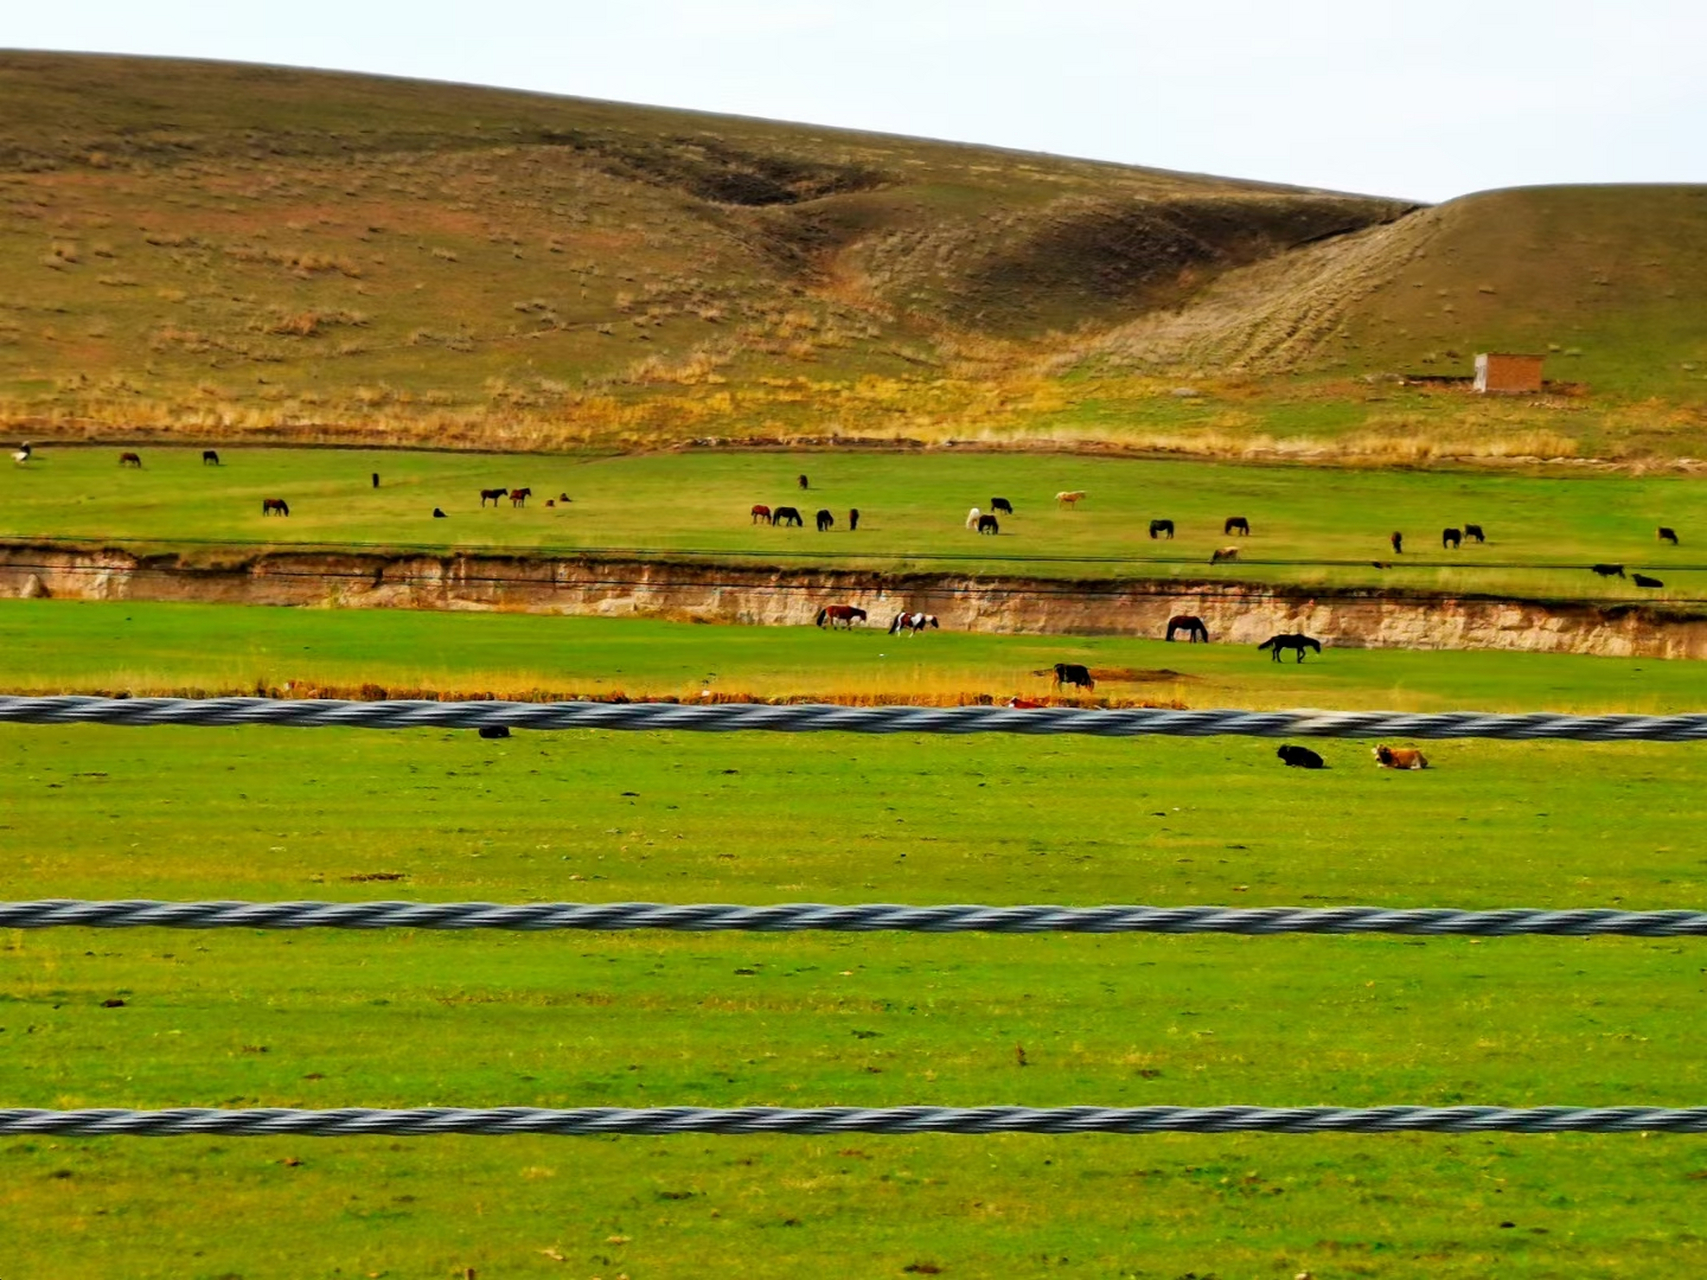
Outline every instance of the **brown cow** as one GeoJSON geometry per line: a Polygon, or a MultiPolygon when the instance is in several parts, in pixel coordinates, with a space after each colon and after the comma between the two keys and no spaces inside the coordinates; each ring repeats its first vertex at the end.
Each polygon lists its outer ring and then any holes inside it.
{"type": "Polygon", "coordinates": [[[1412,748],[1393,748],[1383,744],[1373,748],[1373,754],[1379,767],[1402,770],[1419,770],[1428,768],[1428,761],[1420,750],[1412,748]]]}

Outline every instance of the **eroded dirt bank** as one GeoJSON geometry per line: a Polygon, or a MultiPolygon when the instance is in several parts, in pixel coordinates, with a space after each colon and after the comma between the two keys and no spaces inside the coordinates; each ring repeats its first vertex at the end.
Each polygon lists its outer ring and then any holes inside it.
{"type": "Polygon", "coordinates": [[[398,556],[296,552],[186,557],[15,543],[0,545],[0,596],[334,607],[517,611],[605,616],[648,616],[754,625],[809,625],[822,605],[845,602],[865,608],[878,626],[903,609],[938,614],[945,628],[1003,633],[1161,635],[1173,614],[1192,614],[1203,618],[1216,642],[1255,643],[1278,631],[1302,631],[1344,647],[1475,648],[1674,658],[1707,658],[1707,614],[1655,607],[1385,591],[1182,581],[1062,581],[870,572],[458,554],[398,556]]]}

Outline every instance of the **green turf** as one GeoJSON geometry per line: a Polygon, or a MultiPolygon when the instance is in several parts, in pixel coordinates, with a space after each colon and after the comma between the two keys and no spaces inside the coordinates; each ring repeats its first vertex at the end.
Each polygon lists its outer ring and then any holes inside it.
{"type": "Polygon", "coordinates": [[[1700,673],[1693,662],[1513,652],[1330,649],[1304,663],[1276,663],[1253,646],[1195,645],[1120,637],[1010,636],[942,631],[893,638],[877,628],[832,634],[810,627],[719,627],[638,619],[558,618],[549,616],[38,600],[0,602],[0,692],[182,694],[331,689],[362,697],[455,694],[630,696],[698,698],[707,690],[722,696],[946,699],[1050,695],[1053,662],[1082,662],[1104,673],[1096,693],[1114,700],[1180,702],[1193,707],[1533,710],[1666,713],[1701,709],[1700,673]]]}
{"type": "MultiPolygon", "coordinates": [[[[1536,940],[788,937],[12,931],[0,943],[0,1083],[16,1106],[777,1103],[1695,1103],[1704,1084],[1694,943],[1536,940]]],[[[0,764],[8,781],[6,895],[792,900],[1688,905],[1702,899],[1693,747],[1440,743],[1425,774],[1379,773],[1359,743],[1325,744],[1329,773],[1284,771],[1260,740],[1147,741],[554,734],[485,742],[468,733],[6,727],[0,764]]],[[[965,1274],[1291,1274],[1359,1266],[1364,1274],[1551,1275],[1597,1260],[1632,1275],[1688,1268],[1696,1250],[1697,1144],[1679,1139],[859,1139],[816,1140],[16,1141],[1,1144],[0,1230],[25,1274],[181,1275],[452,1272],[788,1275],[833,1252],[856,1274],[897,1274],[922,1263],[965,1274]]]]}
{"type": "Polygon", "coordinates": [[[199,450],[143,448],[144,469],[119,469],[111,448],[44,449],[28,466],[0,469],[0,536],[131,540],[196,548],[205,543],[452,548],[698,550],[739,563],[825,563],[1058,577],[1155,577],[1500,592],[1536,597],[1690,599],[1707,593],[1694,538],[1707,524],[1707,489],[1687,478],[1337,470],[1095,458],[1067,455],[711,452],[640,455],[484,455],[337,450],[226,449],[222,468],[203,467],[199,450]],[[1008,497],[1017,512],[993,539],[963,527],[969,508],[988,509],[993,496],[1008,497]],[[1627,580],[1595,578],[1586,565],[1615,561],[1662,576],[1666,590],[1640,593],[1627,580]],[[809,522],[805,530],[754,526],[748,513],[753,504],[796,506],[809,522]],[[1468,522],[1482,524],[1490,541],[1442,552],[1440,530],[1468,522]],[[527,508],[481,506],[481,488],[532,487],[527,508]],[[1222,523],[1235,514],[1251,521],[1252,538],[1227,537],[1222,523]],[[289,500],[289,519],[261,515],[263,496],[289,500]],[[1176,521],[1174,541],[1148,537],[1152,517],[1176,521]],[[1211,567],[1211,551],[1238,544],[1241,563],[1211,567]],[[832,510],[837,528],[820,536],[809,523],[819,508],[832,510]],[[1090,495],[1077,509],[1059,509],[1052,497],[1065,489],[1090,495]],[[1653,531],[1662,523],[1679,531],[1682,547],[1661,546],[1653,531]],[[1406,553],[1396,557],[1387,542],[1393,529],[1406,533],[1406,553]],[[862,512],[858,532],[847,532],[848,509],[862,512]],[[573,502],[547,509],[544,501],[566,492],[573,502]]]}

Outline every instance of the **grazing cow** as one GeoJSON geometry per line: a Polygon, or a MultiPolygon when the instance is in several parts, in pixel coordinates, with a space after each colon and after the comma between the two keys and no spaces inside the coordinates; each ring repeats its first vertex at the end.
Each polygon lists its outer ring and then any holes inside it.
{"type": "Polygon", "coordinates": [[[990,507],[993,512],[997,512],[1009,515],[1013,515],[1013,508],[1009,500],[1001,497],[993,497],[990,502],[990,507]]]}
{"type": "Polygon", "coordinates": [[[833,514],[827,509],[820,509],[816,514],[815,519],[817,531],[821,533],[833,528],[834,522],[833,514]]]}
{"type": "Polygon", "coordinates": [[[797,478],[798,487],[802,490],[806,490],[810,487],[807,474],[800,474],[797,478]]]}
{"type": "Polygon", "coordinates": [[[527,498],[531,496],[532,490],[528,487],[510,490],[509,495],[513,508],[520,508],[524,506],[527,498]]]}
{"type": "Polygon", "coordinates": [[[1200,641],[1207,644],[1210,640],[1208,629],[1200,617],[1189,615],[1176,615],[1167,621],[1165,640],[1171,643],[1174,639],[1176,631],[1186,631],[1189,643],[1196,643],[1200,641]]]}
{"type": "Polygon", "coordinates": [[[439,519],[448,518],[441,508],[435,507],[432,513],[432,518],[439,519]]]}
{"type": "Polygon", "coordinates": [[[143,464],[139,454],[132,452],[122,452],[119,456],[118,462],[121,467],[129,466],[136,468],[141,468],[143,464]]]}
{"type": "Polygon", "coordinates": [[[1678,534],[1670,527],[1661,526],[1656,531],[1656,536],[1658,540],[1666,542],[1674,546],[1679,544],[1678,534]]]}
{"type": "Polygon", "coordinates": [[[202,464],[218,466],[221,465],[219,456],[216,450],[208,449],[202,452],[202,464]]]}
{"type": "Polygon", "coordinates": [[[1086,666],[1077,664],[1058,663],[1053,666],[1054,676],[1053,686],[1058,689],[1066,685],[1070,685],[1091,691],[1095,690],[1095,681],[1086,666]]]}
{"type": "Polygon", "coordinates": [[[1659,589],[1664,587],[1663,581],[1638,572],[1633,575],[1630,579],[1637,588],[1659,589]]]}
{"type": "Polygon", "coordinates": [[[999,524],[996,516],[992,514],[985,514],[979,517],[977,528],[977,533],[984,534],[999,535],[999,524]]]}
{"type": "Polygon", "coordinates": [[[480,490],[482,509],[488,500],[496,507],[500,500],[508,496],[508,490],[503,488],[493,488],[480,490]]]}
{"type": "Polygon", "coordinates": [[[1402,532],[1396,531],[1390,534],[1390,543],[1395,554],[1403,554],[1403,536],[1402,532]]]}
{"type": "Polygon", "coordinates": [[[1152,519],[1149,524],[1149,535],[1151,539],[1156,539],[1160,535],[1164,534],[1171,541],[1175,535],[1174,523],[1169,519],[1152,519]]]}
{"type": "Polygon", "coordinates": [[[804,527],[804,521],[799,511],[795,508],[788,506],[779,506],[772,512],[772,524],[787,527],[804,527]]]}
{"type": "Polygon", "coordinates": [[[1592,572],[1603,577],[1609,577],[1616,576],[1622,578],[1626,576],[1623,564],[1614,564],[1600,563],[1590,566],[1592,572]]]}
{"type": "Polygon", "coordinates": [[[888,631],[891,635],[904,631],[910,636],[928,628],[940,629],[939,619],[934,615],[928,615],[921,612],[904,612],[896,615],[888,631]]]}
{"type": "Polygon", "coordinates": [[[1277,755],[1287,766],[1309,769],[1321,769],[1326,767],[1321,756],[1309,748],[1287,744],[1280,747],[1277,751],[1277,755]]]}
{"type": "Polygon", "coordinates": [[[861,608],[843,605],[832,605],[821,609],[816,617],[815,624],[822,629],[828,624],[831,629],[835,629],[838,623],[850,630],[855,621],[864,622],[868,617],[867,612],[861,608]]]}
{"type": "Polygon", "coordinates": [[[1421,751],[1413,748],[1392,748],[1383,744],[1373,748],[1372,752],[1379,767],[1403,770],[1419,770],[1428,768],[1428,761],[1421,751]]]}
{"type": "Polygon", "coordinates": [[[857,531],[860,515],[859,509],[850,509],[848,518],[850,532],[857,531]]]}
{"type": "Polygon", "coordinates": [[[1473,540],[1480,544],[1485,544],[1485,534],[1482,527],[1478,524],[1466,523],[1463,527],[1464,536],[1473,540]]]}
{"type": "Polygon", "coordinates": [[[772,522],[772,511],[768,505],[756,504],[751,507],[751,524],[764,523],[768,525],[772,522]]]}
{"type": "Polygon", "coordinates": [[[969,510],[965,520],[965,527],[969,530],[975,530],[977,527],[982,514],[979,508],[974,507],[969,510]]]}
{"type": "Polygon", "coordinates": [[[1240,516],[1233,516],[1226,519],[1224,523],[1224,536],[1236,533],[1242,536],[1250,536],[1250,526],[1247,518],[1240,516]]]}
{"type": "Polygon", "coordinates": [[[1062,491],[1055,494],[1055,501],[1060,505],[1074,507],[1087,496],[1086,491],[1062,491]]]}
{"type": "Polygon", "coordinates": [[[1312,649],[1319,654],[1323,648],[1320,641],[1301,633],[1277,634],[1258,645],[1259,650],[1270,650],[1273,662],[1281,661],[1281,650],[1290,649],[1297,651],[1296,661],[1301,664],[1304,660],[1306,649],[1312,649]]]}
{"type": "Polygon", "coordinates": [[[1239,557],[1239,548],[1235,546],[1226,546],[1213,551],[1210,563],[1214,565],[1226,561],[1236,561],[1239,557]]]}
{"type": "Polygon", "coordinates": [[[1442,543],[1443,549],[1461,549],[1463,534],[1459,528],[1449,527],[1442,530],[1442,543]]]}
{"type": "Polygon", "coordinates": [[[283,498],[264,498],[262,502],[262,515],[266,516],[275,514],[285,517],[290,515],[288,504],[283,498]]]}

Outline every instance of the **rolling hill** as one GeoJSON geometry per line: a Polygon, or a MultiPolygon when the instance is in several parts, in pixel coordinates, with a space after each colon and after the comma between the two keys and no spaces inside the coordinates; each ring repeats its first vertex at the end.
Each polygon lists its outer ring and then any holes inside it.
{"type": "MultiPolygon", "coordinates": [[[[528,448],[705,437],[1003,434],[1093,403],[1139,419],[1201,425],[1198,407],[1171,403],[1156,378],[1242,379],[1263,388],[1415,368],[1467,372],[1469,352],[1488,345],[1557,350],[1555,371],[1626,400],[1695,397],[1707,354],[1691,320],[1707,297],[1707,195],[1696,189],[1506,191],[1423,210],[1399,201],[975,147],[473,87],[234,64],[16,52],[0,54],[0,418],[37,435],[173,433],[528,448]]],[[[1091,413],[1072,431],[1101,432],[1091,413]]]]}

